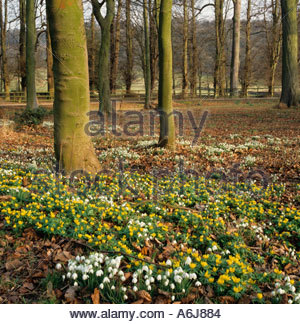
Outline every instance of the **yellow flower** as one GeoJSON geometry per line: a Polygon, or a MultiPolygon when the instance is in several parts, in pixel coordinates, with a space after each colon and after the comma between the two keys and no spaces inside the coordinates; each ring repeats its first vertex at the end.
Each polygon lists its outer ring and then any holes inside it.
{"type": "Polygon", "coordinates": [[[193,269],[197,266],[196,265],[195,263],[190,263],[190,265],[189,265],[191,269],[193,269]]]}
{"type": "Polygon", "coordinates": [[[263,298],[263,294],[261,293],[257,293],[257,297],[258,299],[262,299],[263,298]]]}
{"type": "Polygon", "coordinates": [[[235,293],[239,293],[242,289],[242,287],[240,286],[236,286],[238,287],[234,287],[233,290],[235,293]]]}

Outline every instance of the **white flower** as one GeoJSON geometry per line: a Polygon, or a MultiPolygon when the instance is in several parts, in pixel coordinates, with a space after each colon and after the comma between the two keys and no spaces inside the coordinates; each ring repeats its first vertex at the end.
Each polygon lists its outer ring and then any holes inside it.
{"type": "Polygon", "coordinates": [[[183,293],[185,293],[185,289],[183,287],[182,292],[183,293]]]}
{"type": "Polygon", "coordinates": [[[79,286],[78,285],[77,281],[75,281],[74,284],[75,287],[79,286]]]}
{"type": "Polygon", "coordinates": [[[120,288],[125,292],[127,291],[127,288],[125,287],[120,288]]]}
{"type": "Polygon", "coordinates": [[[138,291],[138,290],[137,286],[134,286],[133,289],[134,292],[138,291]]]}
{"type": "Polygon", "coordinates": [[[115,285],[111,286],[111,290],[115,290],[115,286],[113,286],[115,285]]]}
{"type": "Polygon", "coordinates": [[[121,279],[121,281],[125,281],[126,280],[125,276],[123,276],[119,279],[121,279]]]}
{"type": "Polygon", "coordinates": [[[62,268],[62,265],[59,263],[56,264],[56,269],[59,270],[62,268]]]}
{"type": "Polygon", "coordinates": [[[192,259],[188,256],[186,259],[185,263],[186,265],[190,265],[190,264],[192,261],[192,259]]]}
{"type": "Polygon", "coordinates": [[[292,298],[291,300],[290,298],[288,301],[289,304],[292,304],[293,302],[292,298]]]}
{"type": "Polygon", "coordinates": [[[172,265],[172,261],[171,260],[167,260],[166,264],[167,266],[171,266],[172,265]]]}
{"type": "Polygon", "coordinates": [[[67,274],[67,278],[70,278],[71,277],[71,273],[69,271],[67,274]]]}
{"type": "Polygon", "coordinates": [[[174,281],[180,284],[182,281],[182,277],[178,275],[177,275],[175,276],[174,277],[174,281]]]}
{"type": "Polygon", "coordinates": [[[75,258],[77,262],[80,262],[81,259],[80,256],[76,256],[76,258],[75,258]]]}
{"type": "Polygon", "coordinates": [[[136,281],[138,281],[136,277],[135,276],[132,280],[132,284],[133,282],[134,284],[138,282],[136,281]]]}
{"type": "Polygon", "coordinates": [[[150,277],[150,282],[152,283],[156,282],[155,281],[154,277],[150,277]]]}
{"type": "Polygon", "coordinates": [[[142,269],[142,271],[148,272],[149,270],[148,266],[143,266],[142,269]]]}
{"type": "Polygon", "coordinates": [[[171,300],[174,301],[175,301],[175,296],[172,296],[171,300]]]}
{"type": "Polygon", "coordinates": [[[62,276],[63,282],[65,280],[66,276],[64,275],[62,276]]]}
{"type": "Polygon", "coordinates": [[[172,290],[176,288],[175,287],[174,283],[171,283],[170,287],[172,290]]]}
{"type": "Polygon", "coordinates": [[[285,294],[285,290],[281,288],[280,288],[276,291],[280,294],[285,294]]]}
{"type": "Polygon", "coordinates": [[[90,277],[86,274],[84,274],[82,277],[83,280],[86,280],[90,277]]]}
{"type": "Polygon", "coordinates": [[[124,276],[124,273],[121,269],[118,273],[118,274],[120,277],[124,276]]]}
{"type": "Polygon", "coordinates": [[[73,273],[72,278],[74,280],[76,280],[78,277],[77,273],[73,273]]]}
{"type": "Polygon", "coordinates": [[[99,286],[100,289],[103,289],[104,288],[104,284],[102,282],[99,286]]]}
{"type": "Polygon", "coordinates": [[[109,283],[110,281],[111,280],[107,277],[105,277],[103,281],[103,283],[109,283]]]}
{"type": "Polygon", "coordinates": [[[150,280],[148,278],[145,282],[145,283],[148,287],[150,284],[150,280]]]}
{"type": "Polygon", "coordinates": [[[293,293],[297,290],[296,289],[294,286],[291,286],[290,289],[293,293]]]}
{"type": "Polygon", "coordinates": [[[128,296],[126,295],[124,295],[124,300],[127,300],[128,298],[128,296]]]}
{"type": "Polygon", "coordinates": [[[152,290],[150,289],[152,289],[150,285],[148,287],[147,285],[147,290],[150,291],[152,290]]]}
{"type": "Polygon", "coordinates": [[[158,281],[161,281],[162,280],[162,276],[160,275],[158,275],[157,278],[158,281]]]}
{"type": "Polygon", "coordinates": [[[96,276],[99,277],[102,275],[103,275],[103,271],[102,270],[98,270],[96,273],[96,276]]]}
{"type": "Polygon", "coordinates": [[[199,281],[198,280],[195,284],[196,288],[197,287],[201,286],[201,282],[199,281]]]}
{"type": "Polygon", "coordinates": [[[168,286],[169,282],[168,278],[164,283],[165,286],[168,286]]]}
{"type": "Polygon", "coordinates": [[[192,280],[196,280],[197,278],[197,277],[196,273],[192,273],[189,275],[189,279],[192,280]]]}

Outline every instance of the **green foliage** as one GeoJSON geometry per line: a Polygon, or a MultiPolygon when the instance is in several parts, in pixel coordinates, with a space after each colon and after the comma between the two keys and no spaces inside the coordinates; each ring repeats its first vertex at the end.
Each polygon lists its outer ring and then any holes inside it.
{"type": "Polygon", "coordinates": [[[14,119],[17,125],[22,126],[32,126],[41,124],[47,114],[48,114],[46,109],[42,107],[37,107],[39,108],[34,110],[30,109],[26,109],[19,113],[15,113],[15,119],[14,119]]]}

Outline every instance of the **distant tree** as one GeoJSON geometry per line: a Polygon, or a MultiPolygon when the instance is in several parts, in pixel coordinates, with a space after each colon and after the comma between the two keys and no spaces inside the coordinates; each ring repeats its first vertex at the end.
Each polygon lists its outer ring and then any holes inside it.
{"type": "Polygon", "coordinates": [[[109,114],[112,110],[110,93],[110,48],[111,26],[114,17],[115,9],[115,0],[106,0],[99,3],[98,0],[92,0],[93,12],[99,25],[101,29],[101,42],[99,54],[99,69],[98,73],[99,81],[99,110],[104,113],[104,112],[109,114]],[[104,3],[106,6],[106,13],[103,17],[102,8],[104,3]]]}
{"type": "Polygon", "coordinates": [[[127,60],[125,72],[125,78],[126,92],[128,95],[131,91],[133,76],[132,71],[133,73],[133,35],[131,17],[131,0],[126,0],[126,52],[127,60]]]}
{"type": "Polygon", "coordinates": [[[187,0],[183,0],[183,36],[182,57],[182,98],[184,98],[187,96],[188,88],[188,15],[187,0]]]}
{"type": "Polygon", "coordinates": [[[58,171],[69,174],[77,170],[81,170],[95,174],[100,169],[100,165],[89,137],[85,132],[85,127],[89,120],[87,114],[90,110],[89,103],[89,86],[87,49],[83,15],[82,0],[55,1],[51,0],[47,0],[46,3],[49,20],[50,34],[53,53],[53,66],[55,86],[54,111],[54,145],[58,171]]]}
{"type": "Polygon", "coordinates": [[[113,36],[111,42],[111,73],[110,84],[111,92],[114,93],[116,92],[117,78],[118,69],[119,65],[120,40],[120,30],[121,32],[120,24],[121,18],[122,0],[118,0],[118,2],[117,13],[115,17],[114,22],[111,27],[112,29],[112,34],[113,36]]]}
{"type": "Polygon", "coordinates": [[[159,84],[158,107],[160,114],[160,136],[158,145],[161,147],[165,147],[169,149],[174,149],[175,145],[175,129],[172,102],[172,46],[171,33],[172,11],[172,0],[161,0],[159,22],[159,37],[158,35],[159,42],[159,84]]]}
{"type": "Polygon", "coordinates": [[[27,109],[37,109],[38,107],[36,92],[35,75],[36,62],[35,57],[36,36],[35,17],[35,0],[26,0],[26,79],[27,101],[27,109]]]}
{"type": "Polygon", "coordinates": [[[150,55],[150,46],[149,25],[149,8],[150,10],[149,0],[143,0],[143,5],[144,27],[144,31],[145,53],[145,100],[144,107],[147,109],[151,108],[150,107],[151,95],[151,76],[150,55]]]}
{"type": "Polygon", "coordinates": [[[24,93],[26,90],[26,0],[19,0],[19,13],[20,21],[19,42],[19,72],[21,80],[21,88],[24,93]]]}
{"type": "Polygon", "coordinates": [[[5,100],[9,100],[10,98],[10,81],[8,72],[7,55],[6,37],[7,33],[7,21],[8,17],[7,6],[7,0],[4,0],[4,13],[3,10],[3,5],[2,0],[0,0],[0,17],[1,39],[1,68],[3,84],[4,84],[5,100]]]}
{"type": "Polygon", "coordinates": [[[298,67],[298,43],[297,8],[298,0],[281,0],[282,14],[282,29],[283,35],[282,52],[282,91],[280,101],[282,107],[286,107],[299,106],[299,90],[298,67]]]}
{"type": "Polygon", "coordinates": [[[241,0],[233,0],[234,7],[233,22],[232,45],[231,71],[230,72],[230,95],[234,97],[238,96],[238,86],[239,78],[240,56],[240,22],[241,4],[241,0]]]}

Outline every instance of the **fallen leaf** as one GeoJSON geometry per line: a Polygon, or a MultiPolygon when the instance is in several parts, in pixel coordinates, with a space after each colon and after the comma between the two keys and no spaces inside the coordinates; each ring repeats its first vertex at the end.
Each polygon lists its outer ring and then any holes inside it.
{"type": "Polygon", "coordinates": [[[152,302],[152,298],[150,294],[146,291],[144,290],[140,290],[142,291],[138,291],[137,294],[137,295],[139,299],[143,299],[144,301],[152,303],[150,302],[152,302]]]}
{"type": "Polygon", "coordinates": [[[76,299],[76,289],[77,291],[76,287],[72,286],[74,287],[69,287],[66,292],[64,296],[67,302],[70,303],[74,303],[76,299]]]}
{"type": "Polygon", "coordinates": [[[15,260],[8,261],[5,263],[5,267],[7,271],[14,270],[18,268],[24,264],[19,260],[17,259],[13,259],[15,260]]]}
{"type": "Polygon", "coordinates": [[[100,304],[100,293],[98,288],[96,288],[95,287],[94,292],[91,296],[91,298],[93,302],[93,304],[100,304]]]}

